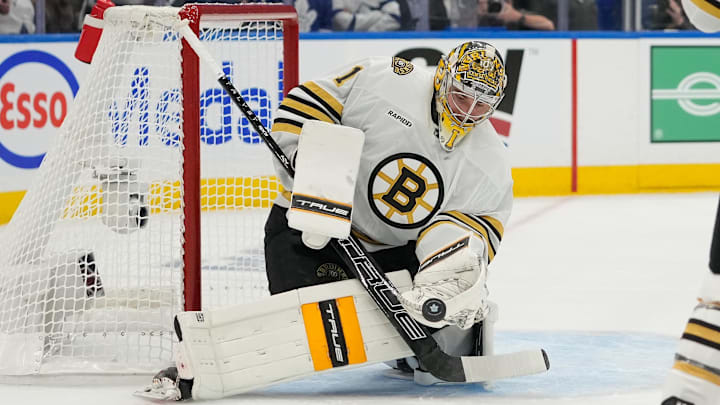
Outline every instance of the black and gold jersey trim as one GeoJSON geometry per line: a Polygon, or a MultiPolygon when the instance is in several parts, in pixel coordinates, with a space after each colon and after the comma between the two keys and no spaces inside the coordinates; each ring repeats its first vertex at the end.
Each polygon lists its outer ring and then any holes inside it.
{"type": "Polygon", "coordinates": [[[495,235],[499,241],[501,241],[504,233],[504,228],[501,222],[494,218],[489,216],[480,216],[469,214],[466,215],[472,218],[481,223],[484,223],[486,227],[492,231],[495,235]]]}
{"type": "Polygon", "coordinates": [[[351,228],[351,234],[361,240],[367,243],[375,245],[379,245],[384,246],[385,244],[374,239],[362,232],[357,230],[358,229],[353,228],[352,230],[351,228]]]}
{"type": "Polygon", "coordinates": [[[696,6],[705,12],[720,19],[720,0],[691,0],[696,6]]]}
{"type": "Polygon", "coordinates": [[[296,116],[309,120],[318,120],[332,123],[332,121],[327,121],[319,118],[309,113],[296,108],[289,106],[284,102],[277,108],[280,110],[285,111],[296,116]]]}
{"type": "Polygon", "coordinates": [[[490,236],[490,228],[485,221],[480,220],[476,217],[465,214],[458,211],[450,211],[439,215],[439,216],[446,215],[458,222],[469,228],[488,242],[489,250],[488,255],[489,261],[493,260],[498,248],[493,242],[492,238],[490,236]]]}
{"type": "Polygon", "coordinates": [[[298,135],[300,135],[302,129],[303,123],[295,120],[284,118],[276,118],[273,123],[271,130],[271,132],[279,131],[292,133],[298,135]]]}
{"type": "Polygon", "coordinates": [[[315,119],[331,123],[336,123],[336,121],[325,112],[323,108],[316,104],[311,101],[303,99],[292,94],[289,94],[282,104],[304,112],[314,117],[315,119]]]}
{"type": "Polygon", "coordinates": [[[485,224],[478,221],[477,220],[457,211],[449,211],[440,215],[446,215],[452,218],[466,227],[472,230],[486,241],[489,247],[488,254],[489,262],[493,259],[496,253],[496,248],[493,244],[490,238],[489,231],[485,224]]]}
{"type": "Polygon", "coordinates": [[[690,359],[676,353],[675,358],[675,362],[672,368],[682,372],[710,382],[717,385],[720,385],[720,370],[694,360],[690,359]]]}
{"type": "Polygon", "coordinates": [[[442,224],[451,224],[460,227],[464,229],[468,229],[487,242],[488,248],[488,262],[493,260],[499,246],[502,236],[503,228],[500,222],[495,219],[490,217],[470,215],[462,213],[458,211],[451,211],[439,214],[434,221],[433,221],[420,232],[417,241],[418,244],[427,234],[431,230],[442,224]],[[489,221],[488,218],[493,220],[489,221]]]}
{"type": "Polygon", "coordinates": [[[720,351],[720,326],[715,325],[696,318],[690,318],[681,339],[689,340],[715,349],[720,351]]]}
{"type": "Polygon", "coordinates": [[[333,96],[314,82],[307,82],[297,87],[302,90],[302,91],[322,105],[338,122],[340,121],[344,105],[333,96]]]}

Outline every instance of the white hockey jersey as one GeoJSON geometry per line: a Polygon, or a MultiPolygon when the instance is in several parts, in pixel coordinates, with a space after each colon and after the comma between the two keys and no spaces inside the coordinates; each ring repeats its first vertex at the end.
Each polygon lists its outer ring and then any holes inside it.
{"type": "MultiPolygon", "coordinates": [[[[352,219],[355,234],[371,251],[404,244],[416,239],[416,253],[421,264],[469,235],[480,238],[486,242],[488,259],[492,260],[498,248],[512,205],[512,181],[507,149],[488,120],[476,127],[453,152],[443,150],[436,136],[437,126],[433,116],[433,73],[396,57],[363,60],[325,78],[307,82],[291,90],[280,106],[272,127],[272,136],[288,156],[294,157],[302,125],[307,120],[320,120],[361,129],[366,134],[355,192],[352,219]]],[[[291,191],[293,182],[278,163],[277,171],[285,188],[291,191]]],[[[285,192],[276,202],[280,206],[289,207],[289,193],[285,192]]]]}

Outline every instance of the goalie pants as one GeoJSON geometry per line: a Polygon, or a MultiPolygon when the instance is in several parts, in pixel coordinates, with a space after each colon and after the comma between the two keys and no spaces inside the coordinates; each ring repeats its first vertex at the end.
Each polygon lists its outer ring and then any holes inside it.
{"type": "MultiPolygon", "coordinates": [[[[341,258],[329,244],[321,250],[316,250],[306,247],[301,240],[301,232],[289,227],[286,218],[287,209],[274,204],[265,225],[265,236],[264,241],[266,270],[270,293],[275,294],[304,287],[336,281],[354,277],[341,258]]],[[[415,242],[411,241],[405,245],[370,253],[384,272],[406,269],[414,276],[419,265],[415,252],[415,242]]]]}

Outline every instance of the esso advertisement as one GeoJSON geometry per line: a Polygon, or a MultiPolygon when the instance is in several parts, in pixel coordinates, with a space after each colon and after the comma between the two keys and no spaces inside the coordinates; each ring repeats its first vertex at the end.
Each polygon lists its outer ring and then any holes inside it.
{"type": "MultiPolygon", "coordinates": [[[[62,124],[72,109],[74,98],[90,70],[88,66],[74,59],[75,42],[61,43],[0,44],[0,191],[25,190],[59,132],[62,124]]],[[[83,116],[100,117],[109,139],[118,147],[146,149],[150,145],[177,149],[182,125],[182,97],[178,73],[179,63],[161,50],[135,55],[126,59],[123,71],[111,79],[106,74],[100,80],[113,80],[112,95],[104,94],[101,104],[93,104],[100,114],[91,114],[84,110],[83,116]]],[[[204,158],[203,170],[207,175],[242,176],[273,174],[272,164],[259,137],[218,84],[214,76],[201,65],[200,90],[200,137],[204,158]],[[237,168],[233,173],[212,173],[213,168],[222,166],[237,168]],[[249,156],[252,161],[242,165],[236,164],[238,154],[249,156]],[[232,165],[216,165],[218,160],[227,161],[232,165]]],[[[272,122],[272,112],[282,100],[282,64],[263,69],[260,77],[246,70],[257,67],[235,56],[226,56],[220,61],[224,70],[265,126],[269,128],[272,122]]],[[[257,50],[243,48],[239,55],[257,50]]]]}
{"type": "Polygon", "coordinates": [[[77,70],[82,70],[80,64],[71,60],[72,52],[64,52],[66,48],[73,50],[69,44],[30,44],[24,47],[16,46],[5,48],[0,53],[0,168],[4,168],[0,174],[0,190],[16,190],[25,188],[31,175],[40,164],[53,138],[57,133],[72,105],[74,97],[80,86],[77,70]]]}
{"type": "Polygon", "coordinates": [[[53,54],[38,50],[25,50],[10,55],[0,65],[0,159],[15,167],[25,169],[33,169],[38,167],[45,153],[49,139],[61,125],[66,116],[79,87],[78,81],[75,75],[65,63],[53,54]]]}

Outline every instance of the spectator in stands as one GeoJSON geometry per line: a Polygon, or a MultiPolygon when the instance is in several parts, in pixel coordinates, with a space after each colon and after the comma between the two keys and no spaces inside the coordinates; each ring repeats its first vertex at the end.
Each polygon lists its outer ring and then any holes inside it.
{"type": "Polygon", "coordinates": [[[294,6],[298,14],[298,22],[300,32],[328,32],[333,30],[332,19],[333,13],[332,0],[290,0],[286,2],[294,6]]]}
{"type": "MultiPolygon", "coordinates": [[[[598,30],[598,10],[595,0],[568,0],[569,6],[568,29],[572,31],[581,30],[598,30]]],[[[557,28],[558,6],[558,0],[525,0],[524,5],[526,9],[544,16],[551,20],[557,28]]]]}
{"type": "Polygon", "coordinates": [[[31,0],[0,0],[0,34],[12,34],[35,33],[34,15],[35,16],[34,6],[31,0]]]}
{"type": "Polygon", "coordinates": [[[404,29],[415,29],[409,28],[412,24],[411,18],[406,11],[405,16],[401,11],[401,2],[407,11],[407,0],[332,0],[333,12],[334,14],[332,20],[334,31],[392,31],[404,29]]]}
{"type": "Polygon", "coordinates": [[[555,30],[555,25],[551,20],[541,15],[530,13],[524,10],[519,10],[514,7],[514,3],[510,0],[478,0],[478,27],[504,27],[510,30],[555,30]]]}
{"type": "Polygon", "coordinates": [[[694,29],[685,13],[679,0],[657,0],[656,5],[650,7],[652,17],[649,28],[655,30],[690,30],[694,29]]]}
{"type": "Polygon", "coordinates": [[[473,29],[477,28],[478,18],[477,14],[479,5],[479,0],[435,0],[439,3],[443,4],[449,23],[449,28],[454,29],[473,29]]]}
{"type": "Polygon", "coordinates": [[[171,6],[179,7],[187,3],[217,3],[228,4],[251,3],[283,3],[283,0],[128,0],[131,1],[139,1],[154,2],[154,5],[166,5],[164,3],[169,2],[171,6]]]}
{"type": "MultiPolygon", "coordinates": [[[[45,17],[46,24],[45,29],[47,33],[60,33],[79,32],[81,29],[81,23],[85,13],[80,11],[88,2],[92,6],[95,2],[79,0],[46,0],[45,5],[45,17]]],[[[91,10],[85,10],[88,12],[91,10]]]]}
{"type": "Polygon", "coordinates": [[[434,0],[429,3],[428,13],[429,27],[430,31],[443,30],[447,29],[450,25],[447,9],[443,1],[438,0],[434,0]]]}
{"type": "Polygon", "coordinates": [[[431,5],[430,19],[433,29],[446,29],[448,25],[454,29],[474,29],[486,27],[497,27],[512,30],[554,30],[554,24],[546,17],[515,8],[513,1],[509,0],[445,0],[444,2],[438,1],[431,5]],[[444,20],[447,24],[443,25],[444,20]]]}
{"type": "Polygon", "coordinates": [[[428,31],[429,29],[428,11],[431,3],[439,2],[436,0],[400,0],[399,3],[401,7],[401,14],[406,20],[409,25],[405,28],[400,29],[407,30],[428,31]],[[404,6],[403,3],[407,3],[407,10],[404,10],[404,6]],[[407,13],[407,19],[405,16],[407,13]]]}

